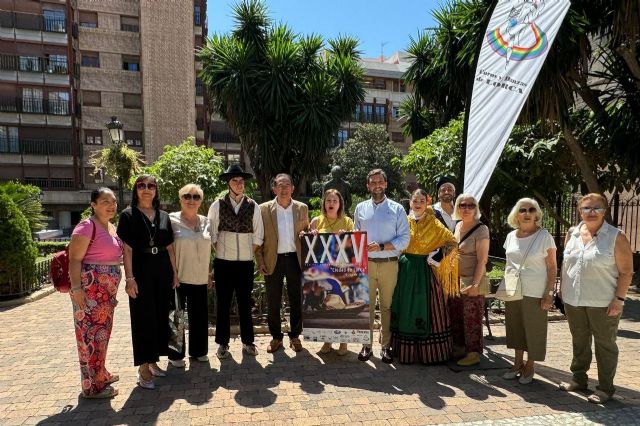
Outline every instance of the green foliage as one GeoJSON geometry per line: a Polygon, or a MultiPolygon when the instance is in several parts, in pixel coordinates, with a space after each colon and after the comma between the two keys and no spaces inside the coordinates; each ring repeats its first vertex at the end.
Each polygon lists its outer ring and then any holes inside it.
{"type": "MultiPolygon", "coordinates": [[[[91,207],[87,207],[81,214],[80,220],[84,220],[88,218],[92,215],[92,211],[91,207]]],[[[109,221],[112,223],[117,226],[119,219],[119,215],[117,214],[109,221]]]]}
{"type": "Polygon", "coordinates": [[[89,161],[96,171],[102,170],[105,175],[116,181],[120,181],[124,184],[128,183],[132,177],[140,172],[142,162],[139,152],[132,149],[122,143],[118,143],[110,146],[99,151],[95,151],[89,161]]]}
{"type": "MultiPolygon", "coordinates": [[[[388,181],[387,193],[395,197],[404,193],[404,183],[399,166],[399,153],[393,145],[384,126],[377,124],[359,124],[352,137],[347,140],[342,147],[336,150],[332,156],[332,166],[340,166],[344,174],[344,179],[350,183],[352,193],[367,197],[368,193],[366,185],[368,171],[377,168],[383,169],[387,175],[388,181]]],[[[327,176],[322,180],[328,180],[331,176],[327,176]]]]}
{"type": "Polygon", "coordinates": [[[16,181],[11,181],[0,184],[0,193],[7,194],[17,206],[28,221],[30,230],[32,234],[45,228],[46,217],[42,213],[42,205],[40,199],[41,190],[37,186],[22,184],[16,181]]]}
{"type": "Polygon", "coordinates": [[[22,271],[22,279],[28,279],[33,276],[35,269],[35,262],[37,255],[37,250],[35,244],[32,239],[28,221],[17,206],[8,195],[0,192],[0,293],[2,293],[9,280],[15,281],[18,277],[19,271],[22,271]]]}
{"type": "Polygon", "coordinates": [[[36,245],[39,257],[44,257],[62,250],[69,244],[65,241],[36,241],[36,245]]]}
{"type": "Polygon", "coordinates": [[[228,35],[213,35],[197,54],[204,64],[200,76],[212,96],[212,106],[238,133],[244,151],[248,154],[263,197],[270,197],[269,179],[279,172],[288,172],[297,183],[301,178],[317,176],[323,165],[318,159],[326,157],[332,147],[333,139],[342,122],[350,119],[356,106],[364,100],[363,71],[358,61],[357,40],[347,36],[341,36],[326,45],[319,35],[298,35],[284,24],[273,25],[269,17],[266,2],[255,0],[243,0],[234,7],[235,29],[228,35]]]}
{"type": "Polygon", "coordinates": [[[309,214],[311,219],[318,216],[322,214],[322,208],[321,204],[322,202],[322,198],[320,197],[313,197],[308,200],[309,209],[309,214]]]}
{"type": "Polygon", "coordinates": [[[193,137],[189,137],[177,146],[165,145],[163,154],[150,166],[145,167],[143,172],[156,176],[162,199],[175,207],[179,206],[178,191],[187,184],[191,183],[198,184],[204,192],[204,199],[210,203],[225,188],[226,184],[217,178],[223,171],[223,158],[215,153],[213,149],[202,146],[196,146],[193,137]]]}

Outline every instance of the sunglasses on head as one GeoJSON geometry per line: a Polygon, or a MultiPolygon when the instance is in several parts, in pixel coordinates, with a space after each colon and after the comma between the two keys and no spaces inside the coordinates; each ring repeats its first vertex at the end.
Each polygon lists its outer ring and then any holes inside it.
{"type": "Polygon", "coordinates": [[[531,214],[536,213],[536,208],[534,207],[530,207],[528,208],[521,208],[518,210],[520,214],[522,214],[527,213],[527,212],[531,214]]]}
{"type": "Polygon", "coordinates": [[[182,197],[185,200],[190,200],[197,201],[201,200],[201,196],[199,194],[195,194],[185,193],[187,194],[183,194],[182,197]]]}
{"type": "Polygon", "coordinates": [[[459,206],[459,208],[464,209],[474,209],[476,208],[476,204],[470,203],[461,203],[459,206]]]}
{"type": "Polygon", "coordinates": [[[157,184],[155,183],[151,183],[139,182],[136,184],[136,188],[139,190],[143,190],[147,189],[149,190],[153,190],[157,189],[157,184]]]}
{"type": "Polygon", "coordinates": [[[605,208],[597,207],[581,207],[580,210],[582,213],[586,214],[594,212],[598,214],[602,214],[605,212],[605,208]]]}

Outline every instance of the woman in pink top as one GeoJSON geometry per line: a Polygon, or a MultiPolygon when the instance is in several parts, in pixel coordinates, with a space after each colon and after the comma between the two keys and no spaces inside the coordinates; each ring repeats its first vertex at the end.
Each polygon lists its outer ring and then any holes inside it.
{"type": "Polygon", "coordinates": [[[82,398],[107,398],[115,396],[119,392],[109,385],[119,380],[119,376],[110,374],[106,369],[105,362],[108,344],[112,328],[114,309],[117,303],[116,296],[121,277],[120,262],[123,251],[123,245],[116,233],[116,228],[109,222],[116,215],[117,205],[114,193],[109,188],[100,188],[91,192],[91,202],[92,216],[88,219],[81,221],[74,229],[69,247],[69,272],[71,284],[70,294],[73,304],[75,329],[81,372],[82,398]]]}

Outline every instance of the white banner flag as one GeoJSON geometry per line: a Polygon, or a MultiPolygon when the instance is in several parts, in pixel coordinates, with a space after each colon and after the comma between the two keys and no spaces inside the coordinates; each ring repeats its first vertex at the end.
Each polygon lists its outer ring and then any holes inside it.
{"type": "Polygon", "coordinates": [[[519,114],[528,96],[562,22],[570,6],[570,0],[499,0],[495,8],[484,37],[476,70],[468,122],[466,157],[464,179],[464,192],[469,193],[480,199],[487,185],[519,114]]]}

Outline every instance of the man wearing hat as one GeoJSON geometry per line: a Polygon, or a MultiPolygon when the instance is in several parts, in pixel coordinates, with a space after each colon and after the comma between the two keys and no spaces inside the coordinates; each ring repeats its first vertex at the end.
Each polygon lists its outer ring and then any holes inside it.
{"type": "Polygon", "coordinates": [[[233,296],[235,292],[240,320],[240,329],[244,352],[254,356],[258,354],[254,342],[253,323],[251,313],[251,295],[253,287],[254,264],[253,260],[254,252],[263,244],[264,230],[260,209],[256,202],[244,195],[245,181],[253,178],[252,174],[245,172],[238,164],[234,164],[218,177],[228,183],[228,193],[213,203],[209,209],[208,218],[210,222],[211,238],[215,251],[214,270],[217,301],[216,336],[215,340],[219,345],[217,355],[220,360],[229,357],[230,323],[230,309],[233,296]]]}
{"type": "Polygon", "coordinates": [[[438,202],[432,206],[438,219],[452,232],[455,230],[456,220],[452,219],[451,215],[453,214],[456,191],[453,182],[448,177],[444,176],[438,180],[436,187],[436,191],[438,195],[438,202]]]}

